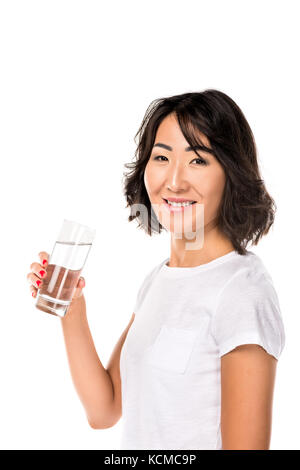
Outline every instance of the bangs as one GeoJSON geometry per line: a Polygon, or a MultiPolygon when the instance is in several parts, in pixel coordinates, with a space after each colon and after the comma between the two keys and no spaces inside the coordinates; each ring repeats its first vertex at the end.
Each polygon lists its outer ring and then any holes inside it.
{"type": "MultiPolygon", "coordinates": [[[[201,133],[205,136],[211,146],[210,140],[207,134],[210,133],[208,128],[202,120],[201,116],[197,116],[195,122],[193,119],[193,115],[191,110],[185,108],[184,110],[177,110],[175,113],[178,123],[183,134],[186,140],[191,147],[198,147],[198,149],[209,153],[214,155],[214,152],[212,148],[205,145],[205,143],[201,137],[201,133]]],[[[201,158],[196,149],[195,148],[195,153],[201,158]]]]}

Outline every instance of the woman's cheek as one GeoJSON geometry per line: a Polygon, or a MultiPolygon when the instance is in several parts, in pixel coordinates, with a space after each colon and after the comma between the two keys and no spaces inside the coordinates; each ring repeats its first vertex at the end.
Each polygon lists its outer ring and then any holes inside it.
{"type": "Polygon", "coordinates": [[[210,192],[207,198],[206,197],[205,212],[207,217],[206,222],[210,222],[212,220],[216,217],[217,217],[221,202],[222,198],[223,191],[222,187],[222,183],[220,181],[220,185],[215,187],[213,191],[210,191],[210,192]]]}
{"type": "Polygon", "coordinates": [[[150,198],[155,189],[155,177],[153,169],[147,164],[144,174],[144,183],[149,196],[150,198]]]}

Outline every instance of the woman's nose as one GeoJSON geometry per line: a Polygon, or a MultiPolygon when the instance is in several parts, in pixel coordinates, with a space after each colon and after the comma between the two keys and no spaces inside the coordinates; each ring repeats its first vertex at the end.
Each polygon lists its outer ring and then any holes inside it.
{"type": "Polygon", "coordinates": [[[188,187],[188,182],[185,177],[185,173],[183,169],[180,167],[174,167],[169,169],[167,177],[167,188],[174,192],[179,191],[183,191],[187,189],[188,187]]]}

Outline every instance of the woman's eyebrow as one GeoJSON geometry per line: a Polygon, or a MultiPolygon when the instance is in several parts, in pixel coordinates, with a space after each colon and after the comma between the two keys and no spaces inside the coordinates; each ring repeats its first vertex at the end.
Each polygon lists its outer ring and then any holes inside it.
{"type": "MultiPolygon", "coordinates": [[[[192,147],[190,146],[186,147],[185,150],[187,152],[197,150],[202,150],[213,154],[213,150],[205,146],[199,145],[197,145],[192,147]]],[[[157,142],[159,143],[154,144],[153,148],[156,147],[160,147],[170,151],[174,150],[173,149],[172,147],[166,144],[161,143],[157,142]]]]}

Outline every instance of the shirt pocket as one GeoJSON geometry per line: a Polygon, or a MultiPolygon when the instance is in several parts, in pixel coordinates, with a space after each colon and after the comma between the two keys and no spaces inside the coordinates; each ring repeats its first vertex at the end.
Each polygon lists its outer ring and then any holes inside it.
{"type": "Polygon", "coordinates": [[[152,366],[154,366],[160,369],[182,374],[185,373],[194,345],[197,335],[197,331],[163,325],[160,330],[152,346],[149,348],[148,353],[147,362],[152,366]]]}

